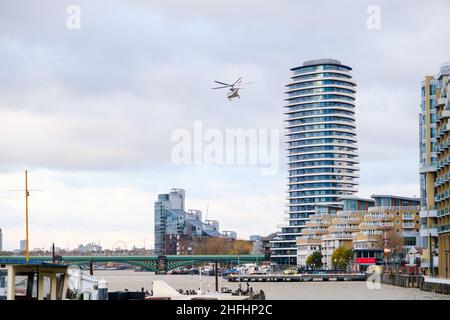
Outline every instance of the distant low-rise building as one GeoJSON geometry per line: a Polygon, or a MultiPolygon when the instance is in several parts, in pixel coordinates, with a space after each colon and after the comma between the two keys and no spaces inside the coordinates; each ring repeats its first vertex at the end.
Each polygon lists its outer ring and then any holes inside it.
{"type": "Polygon", "coordinates": [[[383,263],[384,249],[389,243],[384,244],[383,240],[390,241],[395,239],[387,239],[386,234],[392,231],[398,243],[398,252],[395,253],[396,259],[405,260],[408,252],[413,246],[418,252],[422,246],[420,232],[419,199],[389,195],[373,195],[371,199],[363,199],[351,196],[341,198],[343,208],[339,210],[326,210],[326,206],[315,212],[305,224],[301,236],[297,238],[297,258],[298,266],[304,266],[309,255],[316,251],[321,251],[323,268],[331,268],[333,264],[332,257],[334,251],[340,247],[346,247],[353,250],[356,266],[363,270],[370,265],[383,263]]]}
{"type": "Polygon", "coordinates": [[[98,244],[93,243],[89,243],[85,245],[79,245],[79,247],[77,249],[73,250],[82,254],[91,253],[98,253],[102,252],[102,246],[101,246],[98,244]]]}
{"type": "Polygon", "coordinates": [[[369,265],[377,263],[383,263],[384,249],[389,243],[383,243],[383,239],[387,242],[386,234],[392,230],[403,242],[402,251],[395,253],[398,259],[405,259],[407,251],[412,247],[421,247],[420,234],[420,200],[417,198],[413,198],[389,195],[373,195],[372,197],[375,201],[375,206],[369,208],[367,214],[365,214],[359,228],[361,230],[357,233],[353,242],[353,249],[355,253],[355,261],[358,267],[364,269],[369,265]]]}
{"type": "Polygon", "coordinates": [[[222,231],[222,236],[228,238],[236,240],[237,238],[237,232],[233,231],[222,231]]]}

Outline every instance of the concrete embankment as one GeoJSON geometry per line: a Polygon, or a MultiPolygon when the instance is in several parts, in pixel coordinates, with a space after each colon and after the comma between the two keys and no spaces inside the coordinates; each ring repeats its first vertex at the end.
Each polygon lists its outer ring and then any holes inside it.
{"type": "Polygon", "coordinates": [[[392,274],[388,274],[386,273],[381,275],[381,282],[385,284],[408,288],[418,288],[424,291],[433,292],[443,294],[450,294],[450,281],[447,280],[426,277],[418,275],[410,275],[392,274]]]}

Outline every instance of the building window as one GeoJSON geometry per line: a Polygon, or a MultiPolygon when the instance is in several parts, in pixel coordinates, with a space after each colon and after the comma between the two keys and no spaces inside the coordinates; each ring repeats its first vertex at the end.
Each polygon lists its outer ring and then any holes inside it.
{"type": "Polygon", "coordinates": [[[416,238],[414,237],[405,237],[404,240],[404,245],[407,246],[415,246],[416,244],[416,238]]]}

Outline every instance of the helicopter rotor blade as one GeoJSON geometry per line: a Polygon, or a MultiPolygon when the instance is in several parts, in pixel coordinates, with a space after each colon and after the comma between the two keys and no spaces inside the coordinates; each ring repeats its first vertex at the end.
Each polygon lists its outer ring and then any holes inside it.
{"type": "Polygon", "coordinates": [[[228,86],[214,87],[210,89],[221,89],[231,87],[227,85],[228,86]]]}
{"type": "Polygon", "coordinates": [[[213,81],[219,84],[231,87],[232,85],[218,81],[213,81]]]}
{"type": "Polygon", "coordinates": [[[239,79],[234,82],[232,86],[235,86],[242,78],[241,76],[239,79]]]}

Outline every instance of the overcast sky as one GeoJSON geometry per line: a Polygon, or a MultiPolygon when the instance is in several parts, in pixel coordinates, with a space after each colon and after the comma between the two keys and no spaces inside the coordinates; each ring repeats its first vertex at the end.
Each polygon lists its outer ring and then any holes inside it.
{"type": "Polygon", "coordinates": [[[30,188],[45,190],[32,193],[30,199],[30,248],[49,247],[53,241],[57,246],[73,248],[82,243],[97,242],[110,249],[119,239],[129,246],[153,247],[153,205],[158,193],[166,193],[173,187],[186,189],[187,207],[203,210],[209,205],[208,218],[220,220],[222,230],[236,230],[240,238],[273,232],[284,217],[286,170],[282,142],[279,171],[274,175],[262,175],[258,165],[176,165],[171,162],[172,131],[182,128],[192,130],[194,121],[201,120],[205,129],[283,129],[283,92],[290,75],[290,68],[314,58],[335,58],[352,67],[357,87],[357,127],[360,158],[360,196],[367,197],[376,193],[418,196],[418,119],[420,83],[424,76],[436,74],[442,62],[450,60],[450,43],[448,39],[450,5],[448,1],[255,1],[94,1],[0,1],[0,227],[3,231],[4,249],[16,249],[25,235],[23,194],[8,190],[23,188],[25,168],[30,171],[30,188]],[[254,83],[241,93],[241,99],[229,102],[224,91],[210,89],[213,80],[231,82],[240,76],[254,83]],[[81,11],[81,29],[67,29],[68,5],[78,5],[81,11]],[[377,5],[381,11],[381,29],[369,29],[367,7],[377,5]]]}

